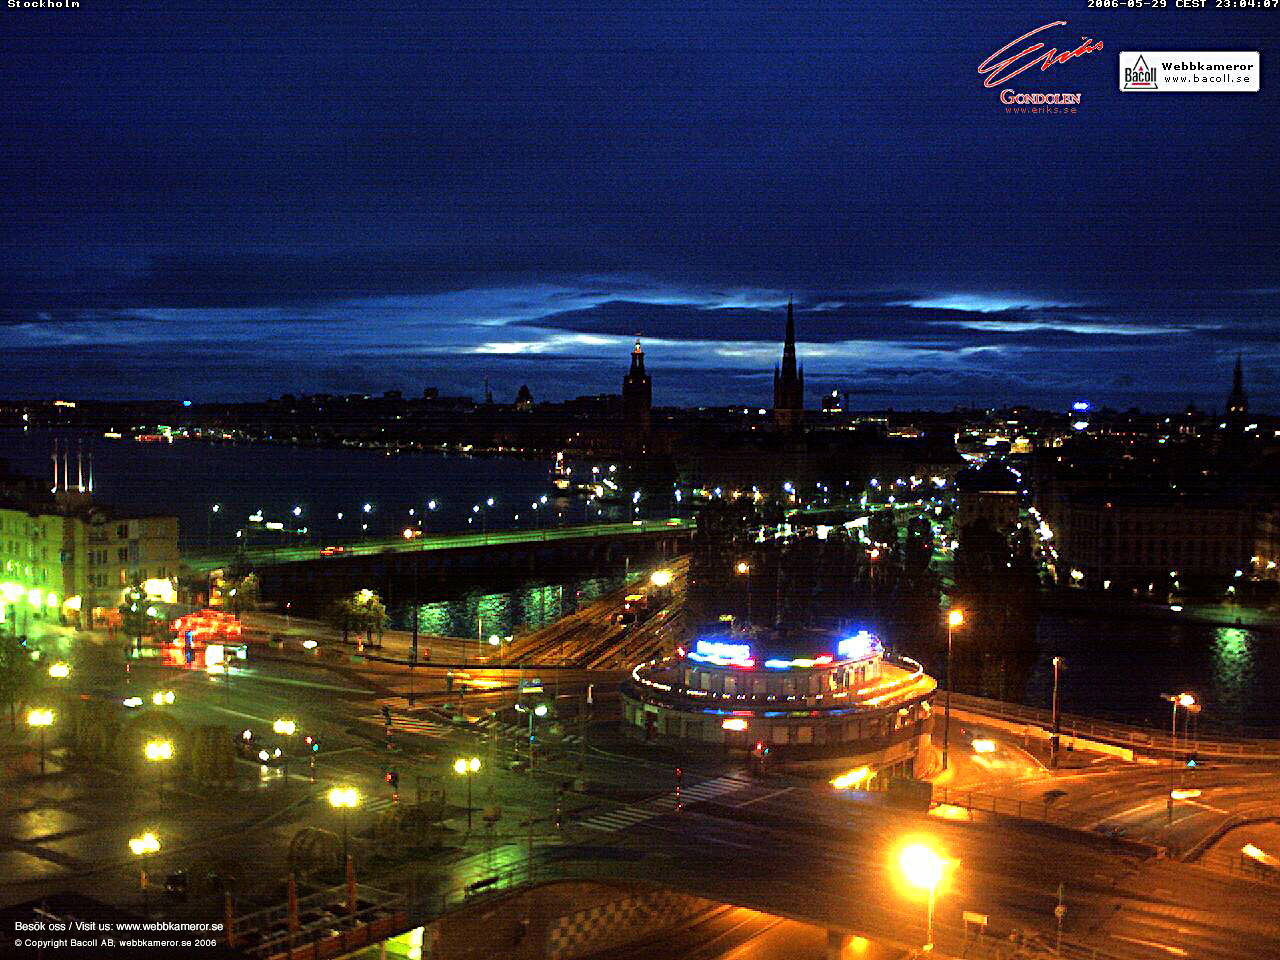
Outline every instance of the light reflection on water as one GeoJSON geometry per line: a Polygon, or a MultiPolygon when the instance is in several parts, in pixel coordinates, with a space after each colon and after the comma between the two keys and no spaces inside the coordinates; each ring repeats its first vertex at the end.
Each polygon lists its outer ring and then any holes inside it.
{"type": "Polygon", "coordinates": [[[1203,706],[1197,721],[1203,730],[1248,727],[1258,734],[1280,735],[1280,636],[1246,628],[1154,619],[1113,620],[1044,611],[1037,627],[1038,661],[1027,683],[1025,702],[1032,706],[1047,707],[1051,700],[1053,655],[1066,659],[1062,675],[1062,708],[1064,712],[1165,725],[1169,723],[1167,702],[1160,695],[1185,691],[1193,693],[1203,706]]]}
{"type": "Polygon", "coordinates": [[[1259,682],[1255,668],[1255,659],[1252,647],[1254,636],[1247,630],[1235,627],[1221,627],[1216,629],[1213,647],[1213,677],[1211,687],[1212,700],[1217,703],[1224,714],[1242,718],[1247,717],[1252,705],[1254,691],[1259,682]]]}
{"type": "MultiPolygon", "coordinates": [[[[425,634],[486,639],[491,635],[505,636],[536,629],[554,622],[622,584],[623,576],[617,575],[550,584],[530,583],[511,590],[497,592],[475,589],[457,598],[421,604],[418,608],[418,629],[425,634]]],[[[407,630],[412,622],[412,604],[392,605],[388,612],[393,627],[407,630]]]]}

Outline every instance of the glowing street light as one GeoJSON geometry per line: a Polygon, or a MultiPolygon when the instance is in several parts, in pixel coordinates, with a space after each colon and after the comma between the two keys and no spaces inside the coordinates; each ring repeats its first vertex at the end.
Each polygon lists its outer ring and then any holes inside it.
{"type": "Polygon", "coordinates": [[[343,823],[343,860],[345,864],[349,859],[349,834],[348,823],[350,812],[359,804],[359,794],[355,787],[341,787],[335,786],[328,791],[327,799],[330,806],[341,811],[343,823]]]}
{"type": "Polygon", "coordinates": [[[671,572],[667,570],[659,570],[651,574],[650,581],[654,587],[665,588],[672,582],[673,576],[671,572]]]}
{"type": "Polygon", "coordinates": [[[949,735],[951,694],[953,686],[952,657],[953,635],[954,630],[965,623],[964,611],[959,608],[953,608],[948,611],[947,620],[947,687],[944,705],[944,727],[942,757],[942,766],[945,771],[949,768],[949,735]]]}
{"type": "Polygon", "coordinates": [[[71,671],[70,664],[60,661],[49,665],[48,673],[51,678],[58,679],[65,679],[69,677],[71,671]]]}
{"type": "MultiPolygon", "coordinates": [[[[273,721],[273,732],[282,737],[291,737],[295,734],[297,727],[295,720],[282,718],[273,721]]],[[[277,747],[274,754],[281,759],[282,775],[282,784],[287,787],[288,781],[288,752],[277,747]]]]}
{"type": "Polygon", "coordinates": [[[148,892],[147,857],[152,856],[158,852],[160,848],[159,840],[154,833],[148,831],[139,836],[130,838],[128,844],[130,852],[141,859],[141,864],[139,878],[144,900],[144,913],[149,913],[148,892]]]}
{"type": "Polygon", "coordinates": [[[170,740],[152,740],[144,744],[144,758],[150,762],[162,762],[172,760],[174,755],[174,743],[170,740]]]}
{"type": "Polygon", "coordinates": [[[129,848],[134,855],[141,856],[158,852],[159,848],[159,842],[157,837],[152,833],[148,832],[138,837],[134,837],[129,840],[129,848]]]}
{"type": "Polygon", "coordinates": [[[26,718],[28,726],[39,731],[39,753],[40,771],[43,775],[45,771],[46,756],[45,745],[46,740],[45,729],[54,723],[54,712],[50,709],[34,709],[29,711],[26,718]]]}
{"type": "Polygon", "coordinates": [[[1176,767],[1177,759],[1176,755],[1177,747],[1177,713],[1180,706],[1186,710],[1188,714],[1184,734],[1184,742],[1188,739],[1191,712],[1199,708],[1195,696],[1187,691],[1177,695],[1162,694],[1162,698],[1171,703],[1171,739],[1172,761],[1176,767]]]}
{"type": "Polygon", "coordinates": [[[456,775],[467,777],[467,809],[468,831],[472,829],[472,788],[473,776],[480,768],[481,762],[478,757],[473,756],[469,758],[457,758],[453,764],[453,769],[456,775]]]}
{"type": "Polygon", "coordinates": [[[897,862],[903,881],[910,887],[927,892],[928,898],[926,929],[926,941],[923,947],[925,953],[933,950],[933,921],[937,891],[942,882],[949,862],[926,844],[917,842],[904,846],[899,852],[897,862]]]}

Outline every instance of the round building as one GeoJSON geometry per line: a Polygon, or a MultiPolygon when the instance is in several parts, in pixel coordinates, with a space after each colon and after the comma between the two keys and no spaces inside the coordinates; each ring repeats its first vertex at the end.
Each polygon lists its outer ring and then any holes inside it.
{"type": "Polygon", "coordinates": [[[730,631],[698,638],[689,649],[678,648],[675,657],[637,666],[621,687],[625,722],[644,731],[645,737],[675,740],[722,751],[751,754],[784,764],[827,767],[866,766],[872,776],[914,776],[924,773],[929,753],[932,699],[938,685],[914,659],[887,656],[879,639],[867,630],[838,635],[820,632],[730,631]]]}

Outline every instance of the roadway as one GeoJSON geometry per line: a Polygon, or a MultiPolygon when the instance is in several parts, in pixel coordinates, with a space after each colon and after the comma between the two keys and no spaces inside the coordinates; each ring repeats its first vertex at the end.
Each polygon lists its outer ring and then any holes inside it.
{"type": "MultiPolygon", "coordinates": [[[[55,651],[73,661],[71,689],[50,696],[94,695],[110,701],[164,687],[176,691],[174,706],[152,710],[184,722],[254,728],[264,738],[274,718],[286,715],[321,738],[314,783],[300,761],[286,782],[279,767],[242,762],[243,777],[233,792],[207,793],[177,783],[161,784],[149,773],[107,776],[71,765],[55,750],[46,776],[35,772],[31,751],[11,753],[0,842],[1,896],[12,902],[67,885],[116,902],[137,904],[136,875],[124,852],[127,837],[146,827],[163,837],[159,874],[211,855],[253,864],[260,878],[283,877],[291,836],[300,826],[339,830],[338,818],[319,798],[330,783],[354,784],[364,798],[352,821],[361,865],[371,849],[365,830],[392,801],[382,773],[392,764],[401,772],[400,794],[411,799],[418,783],[448,793],[447,820],[461,857],[420,877],[420,883],[456,888],[481,879],[503,864],[531,861],[553,868],[571,859],[617,864],[617,850],[633,856],[618,875],[646,877],[742,907],[775,913],[797,921],[825,919],[903,950],[919,942],[923,908],[897,891],[888,867],[895,847],[907,834],[926,833],[958,864],[937,911],[943,951],[959,947],[961,909],[990,915],[992,935],[1052,939],[1059,884],[1064,884],[1067,944],[1125,960],[1162,956],[1214,959],[1280,956],[1280,935],[1271,890],[1256,882],[1165,859],[1095,832],[1007,819],[952,821],[887,810],[868,797],[836,793],[823,783],[789,778],[752,779],[731,760],[687,762],[663,747],[628,742],[606,721],[585,740],[575,723],[589,682],[604,701],[593,708],[601,720],[613,712],[608,687],[619,676],[578,669],[556,670],[562,688],[547,691],[555,715],[535,732],[543,748],[529,772],[526,728],[509,720],[521,671],[514,667],[456,668],[452,690],[447,666],[408,669],[395,663],[329,664],[289,649],[282,658],[249,663],[232,678],[137,660],[127,682],[115,648],[72,643],[55,651]],[[485,759],[473,805],[502,808],[493,834],[465,837],[464,782],[449,772],[453,757],[475,753],[485,759]],[[587,789],[565,795],[561,832],[552,824],[556,787],[576,779],[587,789]],[[379,707],[392,710],[394,750],[386,751],[379,707]],[[683,809],[675,809],[673,768],[683,767],[683,809]]],[[[1001,786],[1033,798],[1052,788],[1066,791],[1059,805],[1096,821],[1132,795],[1159,787],[1163,771],[1149,766],[1077,771],[1041,779],[1023,755],[1001,786]]],[[[1220,780],[1208,789],[1261,799],[1268,774],[1223,769],[1194,774],[1220,780]]],[[[760,928],[747,943],[769,957],[770,931],[760,928]]],[[[205,908],[194,904],[166,908],[178,914],[205,908]]]]}
{"type": "Polygon", "coordinates": [[[958,774],[936,779],[935,798],[960,806],[990,809],[992,797],[999,813],[1012,814],[1020,802],[1027,816],[1046,818],[1074,829],[1150,842],[1182,855],[1191,855],[1230,824],[1243,820],[1280,818],[1275,791],[1280,765],[1271,761],[1246,764],[1206,763],[1191,769],[1180,763],[1154,762],[1130,763],[1098,756],[1064,754],[1071,766],[1053,771],[1002,730],[971,723],[953,724],[953,757],[964,765],[958,774]],[[971,744],[975,738],[992,745],[990,751],[974,757],[971,744]]]}
{"type": "MultiPolygon", "coordinates": [[[[402,536],[335,545],[267,546],[248,547],[244,551],[244,560],[252,567],[327,559],[337,561],[344,558],[399,553],[460,549],[470,549],[604,537],[613,538],[647,535],[665,532],[693,530],[697,522],[689,518],[672,518],[665,520],[644,520],[536,528],[506,531],[425,533],[408,539],[402,536]]],[[[183,557],[183,565],[194,571],[206,572],[226,566],[238,557],[235,553],[191,551],[183,557]]]]}

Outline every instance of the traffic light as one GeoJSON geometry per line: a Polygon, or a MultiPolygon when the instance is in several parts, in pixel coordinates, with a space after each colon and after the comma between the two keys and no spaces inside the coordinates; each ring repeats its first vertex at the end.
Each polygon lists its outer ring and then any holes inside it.
{"type": "Polygon", "coordinates": [[[312,752],[318,752],[319,748],[319,743],[317,738],[312,735],[306,735],[304,738],[304,742],[308,750],[312,752]]]}

